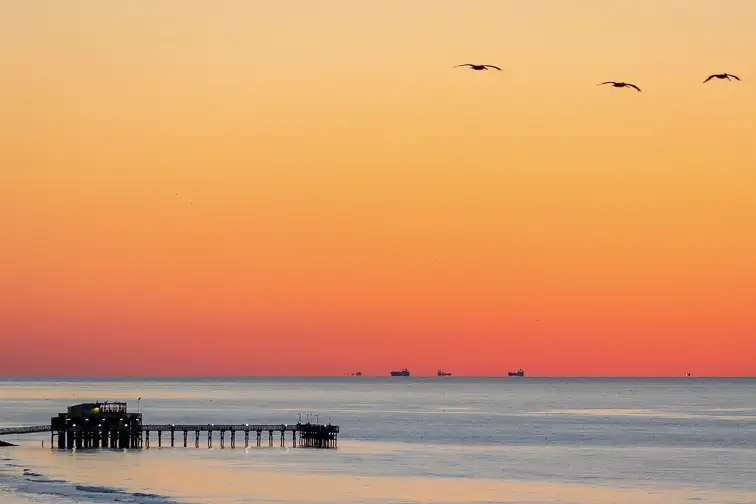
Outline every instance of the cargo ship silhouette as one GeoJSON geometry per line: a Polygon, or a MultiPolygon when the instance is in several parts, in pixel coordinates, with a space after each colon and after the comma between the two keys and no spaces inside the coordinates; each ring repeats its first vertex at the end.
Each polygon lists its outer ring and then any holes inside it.
{"type": "Polygon", "coordinates": [[[523,369],[519,369],[518,371],[514,372],[508,372],[508,376],[513,377],[524,377],[524,373],[523,369]]]}
{"type": "Polygon", "coordinates": [[[452,374],[451,372],[447,372],[440,370],[437,371],[437,376],[441,377],[442,376],[451,376],[452,374]]]}
{"type": "Polygon", "coordinates": [[[407,368],[403,368],[405,369],[391,371],[391,376],[393,377],[398,376],[402,376],[409,377],[410,373],[407,368]]]}

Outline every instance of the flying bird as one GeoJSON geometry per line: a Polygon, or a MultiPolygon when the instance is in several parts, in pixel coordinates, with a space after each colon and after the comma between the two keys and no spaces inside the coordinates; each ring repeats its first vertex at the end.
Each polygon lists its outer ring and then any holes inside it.
{"type": "Polygon", "coordinates": [[[621,88],[626,87],[630,87],[635,89],[639,92],[641,92],[641,89],[637,86],[633,84],[622,82],[608,81],[600,84],[597,84],[597,86],[605,85],[606,84],[610,84],[614,87],[621,88]]]}
{"type": "Polygon", "coordinates": [[[495,70],[502,71],[500,70],[502,69],[497,66],[493,65],[487,65],[485,64],[481,65],[466,63],[468,64],[463,64],[457,65],[456,64],[454,68],[458,67],[469,66],[472,70],[476,70],[478,71],[483,70],[487,70],[490,68],[497,69],[495,70]]]}
{"type": "Polygon", "coordinates": [[[721,73],[723,74],[714,74],[710,75],[707,79],[702,82],[705,83],[714,78],[731,80],[730,77],[732,77],[739,81],[741,81],[739,77],[735,75],[726,73],[721,73]]]}

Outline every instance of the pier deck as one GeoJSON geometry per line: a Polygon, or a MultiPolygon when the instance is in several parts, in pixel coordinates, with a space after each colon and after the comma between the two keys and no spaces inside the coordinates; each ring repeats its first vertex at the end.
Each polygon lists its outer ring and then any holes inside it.
{"type": "Polygon", "coordinates": [[[5,435],[10,435],[27,434],[49,432],[52,430],[51,425],[40,425],[38,426],[16,427],[4,428],[0,428],[0,436],[5,435]]]}
{"type": "Polygon", "coordinates": [[[274,446],[274,434],[279,438],[281,447],[286,447],[285,434],[291,432],[291,447],[332,448],[336,448],[339,431],[339,427],[334,425],[306,424],[299,423],[295,424],[146,424],[142,426],[144,447],[150,448],[150,432],[157,432],[158,438],[158,447],[162,446],[162,435],[164,431],[170,435],[170,446],[175,446],[175,432],[182,433],[184,447],[188,446],[189,433],[194,433],[194,446],[199,448],[200,440],[200,433],[205,432],[208,448],[213,447],[213,432],[219,433],[220,448],[225,448],[227,432],[231,448],[236,448],[236,433],[244,433],[244,448],[250,445],[250,433],[255,435],[256,446],[261,447],[264,432],[268,434],[268,446],[274,446]]]}

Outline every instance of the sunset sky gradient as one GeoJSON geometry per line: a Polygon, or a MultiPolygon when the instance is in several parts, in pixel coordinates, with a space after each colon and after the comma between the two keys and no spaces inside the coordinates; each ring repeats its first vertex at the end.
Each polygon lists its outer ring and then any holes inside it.
{"type": "Polygon", "coordinates": [[[756,2],[749,0],[519,1],[491,0],[66,1],[13,1],[0,5],[0,374],[185,375],[339,375],[355,371],[383,375],[400,366],[425,375],[443,367],[459,375],[500,375],[522,366],[529,375],[756,375],[756,33],[756,2]],[[476,72],[451,66],[464,62],[498,64],[504,71],[476,72]],[[595,85],[608,79],[639,84],[644,93],[595,85]],[[701,81],[719,71],[739,74],[743,82],[701,81]]]}

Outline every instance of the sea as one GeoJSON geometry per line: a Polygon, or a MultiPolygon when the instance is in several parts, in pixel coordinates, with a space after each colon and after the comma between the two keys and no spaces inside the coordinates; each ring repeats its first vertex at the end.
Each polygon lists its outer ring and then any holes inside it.
{"type": "Polygon", "coordinates": [[[347,503],[576,503],[595,504],[756,503],[756,379],[715,379],[693,378],[636,379],[409,377],[346,376],[329,378],[0,378],[0,427],[44,424],[68,406],[83,402],[113,400],[128,401],[129,411],[143,410],[145,423],[291,423],[308,418],[341,426],[338,449],[330,450],[269,446],[244,448],[242,435],[234,448],[220,448],[216,433],[212,450],[202,438],[201,447],[165,446],[158,448],[154,432],[149,450],[52,450],[49,434],[7,436],[2,439],[19,446],[0,448],[0,504],[41,503],[140,503],[149,504],[220,503],[332,504],[347,503]]]}

